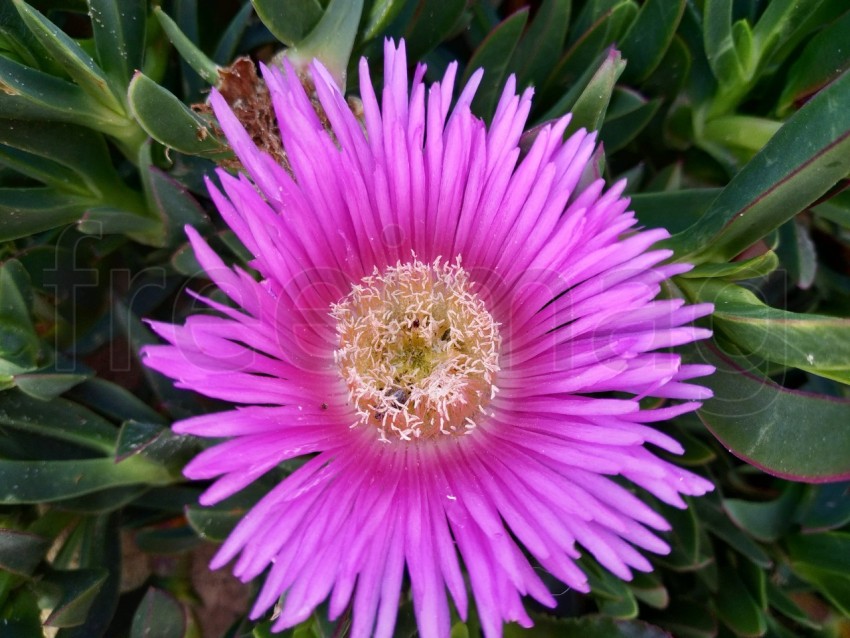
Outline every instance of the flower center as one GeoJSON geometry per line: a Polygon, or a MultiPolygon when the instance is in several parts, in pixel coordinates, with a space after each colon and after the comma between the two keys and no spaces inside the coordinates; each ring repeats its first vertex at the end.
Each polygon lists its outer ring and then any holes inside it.
{"type": "Polygon", "coordinates": [[[498,369],[500,339],[498,326],[479,297],[471,291],[468,275],[457,260],[456,265],[442,264],[439,258],[430,265],[414,260],[365,277],[341,302],[333,306],[331,314],[336,321],[339,344],[334,357],[360,420],[353,425],[368,424],[378,428],[380,440],[389,441],[391,437],[401,440],[467,434],[476,427],[476,420],[485,414],[485,407],[498,390],[493,382],[498,369]]]}

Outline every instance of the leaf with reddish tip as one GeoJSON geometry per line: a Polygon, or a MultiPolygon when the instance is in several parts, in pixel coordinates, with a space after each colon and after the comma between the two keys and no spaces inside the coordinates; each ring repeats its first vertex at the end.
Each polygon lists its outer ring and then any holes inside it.
{"type": "Polygon", "coordinates": [[[850,76],[850,72],[846,71],[789,119],[752,160],[735,176],[694,225],[665,242],[675,250],[679,260],[695,263],[728,261],[814,202],[850,172],[850,76]]]}
{"type": "MultiPolygon", "coordinates": [[[[762,376],[743,360],[723,354],[711,344],[699,346],[700,358],[717,368],[716,373],[700,381],[714,392],[714,398],[706,402],[698,414],[705,425],[733,454],[771,474],[789,479],[815,483],[838,481],[850,477],[850,438],[846,434],[847,417],[850,412],[850,401],[787,389],[762,376]]],[[[696,359],[692,349],[689,358],[696,359]]]]}

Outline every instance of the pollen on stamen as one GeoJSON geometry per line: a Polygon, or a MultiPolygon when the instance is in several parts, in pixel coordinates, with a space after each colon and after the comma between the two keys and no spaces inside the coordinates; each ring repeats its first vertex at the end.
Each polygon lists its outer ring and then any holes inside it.
{"type": "Polygon", "coordinates": [[[500,335],[498,326],[482,301],[474,292],[467,273],[457,260],[454,264],[442,263],[440,258],[429,264],[414,259],[374,273],[353,286],[350,293],[331,308],[339,340],[334,356],[358,419],[352,426],[368,425],[378,429],[378,439],[407,441],[470,434],[487,413],[485,408],[497,391],[495,377],[499,370],[500,335]]]}

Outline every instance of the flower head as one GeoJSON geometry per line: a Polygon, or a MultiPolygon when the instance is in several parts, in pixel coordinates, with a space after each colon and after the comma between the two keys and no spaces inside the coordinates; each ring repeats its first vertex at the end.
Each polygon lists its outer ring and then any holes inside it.
{"type": "Polygon", "coordinates": [[[382,100],[374,94],[365,60],[360,67],[364,122],[353,115],[328,73],[316,62],[312,68],[321,119],[293,70],[264,69],[288,162],[287,171],[257,149],[220,96],[211,97],[216,116],[250,178],[219,172],[223,191],[209,190],[224,219],[252,253],[259,282],[241,269],[227,267],[192,229],[187,230],[200,264],[233,304],[205,300],[217,313],[191,316],[184,325],[151,324],[170,345],[147,347],[146,362],[190,390],[242,405],[231,411],[189,418],[174,425],[177,432],[228,439],[199,454],[184,471],[192,479],[216,479],[201,500],[210,505],[236,492],[288,458],[306,456],[307,461],[267,494],[240,522],[212,561],[215,568],[236,559],[234,572],[245,581],[268,572],[251,615],[258,618],[282,598],[276,631],[303,621],[328,596],[333,617],[353,607],[353,637],[392,635],[406,569],[420,632],[426,638],[449,635],[449,596],[461,617],[466,617],[469,586],[486,636],[500,636],[503,621],[531,624],[521,598],[556,603],[534,569],[539,564],[570,587],[587,592],[587,579],[575,561],[584,550],[622,579],[652,567],[638,549],[664,554],[669,548],[654,532],[669,529],[664,519],[623,485],[636,485],[673,506],[685,507],[681,495],[699,495],[712,488],[709,482],[657,457],[646,444],[680,454],[678,442],[647,425],[695,409],[709,392],[684,381],[711,372],[706,366],[685,365],[668,349],[709,335],[689,323],[711,311],[710,306],[686,306],[678,299],[656,300],[661,282],[689,266],[663,263],[672,253],[650,247],[668,234],[662,230],[637,230],[620,182],[606,191],[602,180],[586,178],[596,144],[594,136],[582,130],[563,140],[569,116],[542,128],[525,154],[518,147],[530,108],[531,91],[518,96],[509,80],[489,128],[469,110],[481,72],[473,76],[451,108],[456,66],[451,64],[442,82],[425,87],[423,66],[417,67],[409,90],[404,45],[387,44],[382,100]],[[685,400],[650,410],[639,407],[642,397],[685,400]]]}

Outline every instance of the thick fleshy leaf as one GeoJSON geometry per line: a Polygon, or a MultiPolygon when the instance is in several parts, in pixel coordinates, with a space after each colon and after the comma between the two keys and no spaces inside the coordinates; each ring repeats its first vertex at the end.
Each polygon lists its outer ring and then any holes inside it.
{"type": "Polygon", "coordinates": [[[0,241],[7,241],[31,235],[46,230],[77,221],[95,203],[92,199],[72,195],[47,187],[35,187],[31,188],[0,188],[0,209],[3,213],[0,217],[0,241]]]}
{"type": "Polygon", "coordinates": [[[0,568],[19,575],[30,576],[44,557],[50,545],[50,539],[40,535],[25,531],[0,528],[0,568]]]}
{"type": "Polygon", "coordinates": [[[720,189],[712,188],[679,190],[660,192],[646,192],[636,193],[631,196],[631,207],[642,224],[649,227],[662,227],[673,233],[681,232],[695,223],[719,194],[720,189]]]}
{"type": "Polygon", "coordinates": [[[472,104],[473,111],[486,119],[490,118],[501,91],[511,57],[518,44],[528,18],[528,11],[522,10],[513,14],[493,29],[473,54],[461,83],[465,84],[471,74],[480,68],[485,69],[481,87],[476,94],[472,104]]]}
{"type": "Polygon", "coordinates": [[[795,103],[812,95],[826,85],[850,66],[850,47],[845,46],[848,30],[850,30],[850,10],[838,20],[817,34],[809,43],[789,70],[787,79],[777,105],[777,112],[784,114],[793,107],[795,103]]]}
{"type": "Polygon", "coordinates": [[[77,85],[44,72],[24,65],[0,54],[0,86],[3,90],[3,98],[0,102],[0,117],[19,120],[24,119],[49,120],[74,123],[101,130],[111,129],[119,124],[121,120],[115,113],[92,98],[77,85]]]}
{"type": "Polygon", "coordinates": [[[164,424],[164,419],[156,411],[126,389],[105,379],[95,377],[88,379],[83,383],[73,388],[69,396],[76,401],[89,407],[97,412],[117,421],[129,419],[164,424]]]}
{"type": "Polygon", "coordinates": [[[71,571],[53,571],[40,583],[40,587],[49,592],[58,592],[50,614],[44,622],[46,626],[55,627],[74,627],[83,623],[93,602],[108,576],[107,570],[87,569],[79,569],[71,571]]]}
{"type": "Polygon", "coordinates": [[[811,313],[796,313],[769,307],[761,302],[753,293],[741,286],[715,280],[686,280],[681,283],[696,299],[716,304],[712,320],[728,340],[740,347],[744,352],[754,354],[766,360],[802,369],[812,373],[850,384],[850,320],[841,318],[811,313]]]}
{"type": "MultiPolygon", "coordinates": [[[[604,10],[597,16],[590,17],[586,28],[580,16],[572,26],[569,38],[569,47],[550,74],[544,86],[544,93],[548,98],[554,94],[559,95],[583,76],[605,50],[610,47],[612,42],[616,42],[633,21],[638,12],[638,6],[630,0],[623,0],[604,10]]],[[[590,7],[595,3],[587,3],[586,8],[590,7]]]]}
{"type": "Polygon", "coordinates": [[[195,199],[184,186],[168,174],[152,165],[143,168],[143,183],[148,200],[160,218],[164,228],[165,235],[164,240],[171,246],[175,246],[185,239],[184,226],[189,225],[200,231],[210,226],[210,219],[195,199]]]}
{"type": "Polygon", "coordinates": [[[89,0],[92,29],[99,62],[115,87],[126,87],[135,71],[142,67],[145,40],[146,4],[145,0],[89,0]]]}
{"type": "Polygon", "coordinates": [[[737,636],[762,636],[766,630],[766,621],[764,613],[742,582],[737,572],[728,566],[720,570],[720,584],[717,594],[714,599],[718,616],[720,620],[734,631],[737,636]]]}
{"type": "Polygon", "coordinates": [[[638,93],[629,89],[615,88],[611,98],[611,102],[606,111],[600,137],[607,153],[612,153],[625,146],[645,128],[658,110],[661,103],[660,99],[647,99],[638,93]]]}
{"type": "Polygon", "coordinates": [[[717,367],[716,373],[700,381],[714,392],[714,398],[707,401],[699,412],[700,418],[718,439],[735,455],[771,474],[805,482],[826,482],[850,478],[850,437],[845,436],[843,429],[850,406],[850,401],[790,390],[779,385],[751,370],[745,361],[722,354],[712,345],[702,345],[700,349],[701,359],[717,367]]]}
{"type": "Polygon", "coordinates": [[[763,502],[748,501],[741,499],[724,499],[723,508],[734,522],[756,539],[766,542],[772,542],[781,537],[792,525],[794,512],[798,509],[804,489],[800,484],[789,484],[782,495],[773,501],[763,502]]]}
{"type": "Polygon", "coordinates": [[[310,33],[322,17],[323,11],[322,4],[317,0],[290,0],[283,4],[275,0],[252,0],[251,3],[260,19],[272,33],[280,41],[290,47],[295,45],[310,33]]]}
{"type": "Polygon", "coordinates": [[[118,429],[98,415],[79,405],[63,399],[55,399],[51,401],[43,401],[19,392],[7,391],[0,394],[0,424],[5,427],[76,444],[103,453],[111,453],[115,445],[118,429]]]}
{"type": "Polygon", "coordinates": [[[779,259],[774,251],[769,250],[763,254],[753,258],[724,263],[703,263],[678,277],[686,279],[721,278],[731,281],[739,281],[766,276],[775,270],[779,265],[779,259]]]}
{"type": "Polygon", "coordinates": [[[459,26],[468,4],[466,0],[421,0],[417,2],[408,2],[397,20],[404,23],[404,34],[398,34],[403,36],[406,42],[408,59],[420,59],[442,42],[459,26]]]}
{"type": "Polygon", "coordinates": [[[565,134],[567,136],[581,128],[592,130],[598,130],[602,124],[617,80],[623,71],[625,64],[618,51],[611,49],[604,53],[598,66],[591,66],[575,85],[544,117],[544,119],[553,119],[562,115],[568,111],[572,113],[572,118],[565,134]]]}
{"type": "Polygon", "coordinates": [[[134,456],[121,463],[117,463],[111,458],[83,459],[68,461],[20,461],[0,460],[0,484],[6,486],[0,500],[3,504],[41,503],[57,501],[90,493],[109,488],[135,484],[162,485],[172,482],[176,477],[160,465],[152,462],[142,456],[134,456]]]}
{"type": "Polygon", "coordinates": [[[251,20],[253,13],[253,7],[249,2],[241,8],[232,19],[218,41],[212,58],[217,64],[224,65],[231,63],[236,56],[239,45],[251,20]]]}
{"type": "Polygon", "coordinates": [[[706,54],[709,63],[716,78],[721,85],[732,85],[739,84],[746,80],[752,69],[746,68],[736,44],[732,20],[732,14],[733,0],[716,0],[706,5],[704,16],[704,31],[703,35],[706,54]]]}
{"type": "Polygon", "coordinates": [[[639,83],[651,74],[659,65],[672,41],[684,11],[686,0],[649,0],[644,3],[635,19],[620,41],[618,47],[627,63],[623,79],[629,83],[639,83]]]}
{"type": "Polygon", "coordinates": [[[402,10],[405,4],[404,0],[373,0],[368,10],[363,30],[363,37],[364,41],[369,41],[376,37],[385,31],[402,10]]]}
{"type": "Polygon", "coordinates": [[[215,136],[209,123],[186,107],[177,97],[142,73],[138,71],[129,85],[128,98],[133,115],[149,135],[162,144],[191,155],[215,156],[227,152],[226,145],[215,136]]]}
{"type": "Polygon", "coordinates": [[[13,375],[27,372],[36,368],[43,355],[39,338],[35,331],[31,318],[32,294],[28,275],[18,260],[9,260],[0,267],[0,375],[13,375]]]}
{"type": "Polygon", "coordinates": [[[183,638],[187,636],[188,620],[185,608],[171,595],[163,590],[151,587],[146,593],[134,615],[129,638],[147,638],[155,634],[158,638],[183,638]]]}
{"type": "Polygon", "coordinates": [[[722,510],[719,496],[713,495],[709,497],[695,500],[693,506],[696,510],[700,522],[710,533],[723,541],[762,569],[766,569],[772,567],[772,560],[762,548],[747,534],[734,525],[722,510]]]}
{"type": "Polygon", "coordinates": [[[49,123],[34,121],[0,122],[0,142],[57,164],[76,175],[81,185],[63,184],[63,188],[72,193],[88,192],[95,196],[100,196],[114,205],[125,204],[128,209],[140,212],[145,209],[137,194],[126,186],[117,173],[111,161],[108,148],[103,136],[87,128],[70,124],[54,122],[49,123]],[[56,140],[62,140],[62,144],[57,144],[56,140]]]}
{"type": "Polygon", "coordinates": [[[213,60],[206,56],[194,42],[181,31],[179,27],[161,8],[156,7],[153,12],[169,39],[178,51],[185,62],[207,83],[214,86],[218,85],[220,78],[218,67],[213,60]]]}
{"type": "Polygon", "coordinates": [[[844,614],[850,614],[850,560],[850,533],[830,532],[817,535],[796,535],[787,539],[787,548],[792,567],[797,574],[814,585],[825,596],[844,614]]]}
{"type": "Polygon", "coordinates": [[[363,7],[363,0],[330,0],[321,18],[312,30],[306,36],[284,52],[285,56],[305,68],[314,59],[321,61],[343,92],[346,87],[346,74],[363,7]]]}
{"type": "Polygon", "coordinates": [[[71,78],[90,95],[109,109],[120,115],[124,113],[122,102],[116,96],[105,73],[85,51],[81,46],[35,9],[22,0],[12,0],[20,15],[28,27],[41,43],[62,66],[71,78]]]}
{"type": "Polygon", "coordinates": [[[799,518],[800,525],[806,533],[836,529],[850,523],[850,482],[840,482],[834,484],[811,486],[809,496],[799,518]]]}
{"type": "Polygon", "coordinates": [[[49,401],[58,397],[73,387],[87,379],[87,375],[79,374],[69,374],[49,372],[42,372],[19,375],[15,377],[16,387],[24,393],[41,401],[49,401]]]}
{"type": "Polygon", "coordinates": [[[850,102],[850,72],[845,72],[786,122],[757,155],[732,179],[702,217],[692,227],[668,240],[668,245],[676,250],[677,258],[698,263],[706,261],[727,261],[805,208],[850,172],[850,109],[843,107],[850,102]]]}
{"type": "Polygon", "coordinates": [[[805,290],[810,288],[814,282],[817,272],[817,258],[815,246],[807,228],[797,220],[790,220],[779,228],[779,245],[777,249],[777,254],[793,283],[801,289],[805,290]]]}
{"type": "Polygon", "coordinates": [[[624,621],[602,616],[589,615],[579,618],[563,619],[537,615],[534,619],[534,629],[524,629],[515,624],[505,625],[504,634],[505,638],[521,638],[525,637],[552,638],[669,638],[669,634],[660,628],[641,621],[624,621]]]}
{"type": "Polygon", "coordinates": [[[517,76],[519,86],[532,85],[536,87],[542,86],[551,68],[552,61],[561,55],[569,23],[572,4],[571,0],[545,0],[538,9],[530,26],[524,34],[515,52],[511,65],[517,76]]]}

